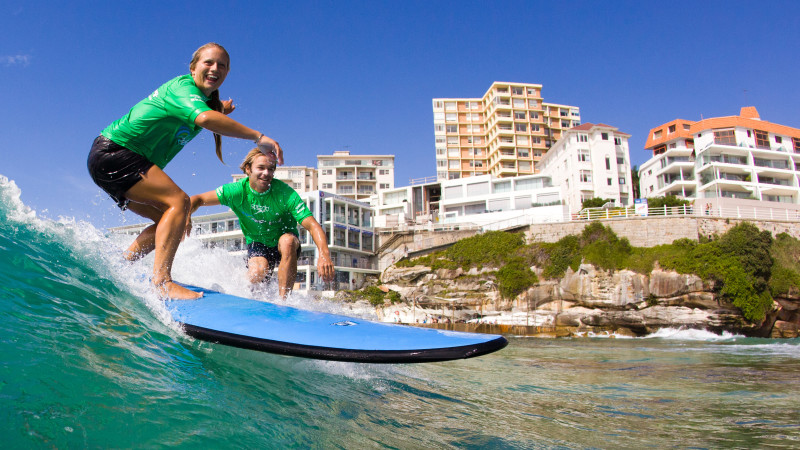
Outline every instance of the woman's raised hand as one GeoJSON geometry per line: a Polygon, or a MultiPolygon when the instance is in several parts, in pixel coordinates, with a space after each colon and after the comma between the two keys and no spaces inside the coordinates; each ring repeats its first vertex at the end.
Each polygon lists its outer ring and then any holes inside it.
{"type": "Polygon", "coordinates": [[[260,138],[256,142],[258,147],[264,154],[269,152],[274,153],[277,158],[278,165],[283,165],[284,161],[283,152],[279,144],[274,140],[262,134],[260,138]]]}

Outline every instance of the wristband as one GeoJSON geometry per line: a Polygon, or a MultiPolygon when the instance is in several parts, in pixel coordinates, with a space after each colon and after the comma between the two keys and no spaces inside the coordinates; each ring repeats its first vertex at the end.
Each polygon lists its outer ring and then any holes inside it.
{"type": "Polygon", "coordinates": [[[263,136],[264,138],[264,134],[262,132],[259,137],[254,141],[257,145],[258,143],[263,136]]]}

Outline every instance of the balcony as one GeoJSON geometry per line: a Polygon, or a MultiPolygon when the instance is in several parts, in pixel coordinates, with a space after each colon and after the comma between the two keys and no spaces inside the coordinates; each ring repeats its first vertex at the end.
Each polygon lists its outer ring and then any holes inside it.
{"type": "Polygon", "coordinates": [[[789,170],[790,168],[789,162],[786,160],[773,160],[758,158],[754,158],[754,165],[758,167],[770,168],[777,169],[785,170],[789,170]]]}
{"type": "Polygon", "coordinates": [[[792,186],[792,183],[790,179],[783,179],[771,177],[763,176],[759,176],[757,181],[761,184],[766,184],[782,186],[792,186]]]}

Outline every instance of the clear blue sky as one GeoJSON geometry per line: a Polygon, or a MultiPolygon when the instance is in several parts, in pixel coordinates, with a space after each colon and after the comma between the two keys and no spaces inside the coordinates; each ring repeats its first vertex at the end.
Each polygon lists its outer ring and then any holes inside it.
{"type": "MultiPolygon", "coordinates": [[[[104,227],[142,221],[132,213],[120,214],[111,200],[91,182],[84,163],[91,143],[101,130],[168,79],[187,72],[191,52],[209,40],[223,44],[231,55],[231,71],[221,90],[223,98],[232,97],[238,106],[232,117],[277,139],[285,150],[286,164],[316,166],[316,155],[348,148],[353,154],[396,154],[396,186],[406,186],[410,178],[436,175],[431,99],[437,97],[480,97],[494,81],[540,83],[545,101],[581,107],[582,122],[606,123],[630,134],[632,163],[639,165],[650,157],[642,148],[649,129],[670,120],[735,115],[741,106],[755,105],[764,120],[800,128],[800,1],[555,2],[551,1],[329,1],[235,2],[111,1],[93,2],[5,0],[0,7],[0,70],[4,103],[0,111],[0,173],[17,182],[24,202],[46,217],[68,216],[104,227]]],[[[226,137],[222,146],[228,166],[221,165],[214,155],[212,135],[203,131],[165,170],[189,195],[210,190],[229,180],[251,143],[226,137]]]]}

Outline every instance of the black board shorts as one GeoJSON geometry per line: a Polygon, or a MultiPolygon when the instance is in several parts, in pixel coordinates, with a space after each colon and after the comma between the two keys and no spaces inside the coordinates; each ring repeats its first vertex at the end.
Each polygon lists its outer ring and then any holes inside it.
{"type": "Polygon", "coordinates": [[[124,196],[127,191],[142,179],[142,174],[146,173],[154,164],[144,157],[116,143],[101,135],[95,139],[88,156],[87,165],[88,171],[94,182],[106,192],[117,204],[122,210],[126,210],[129,200],[124,196]]]}
{"type": "MultiPolygon", "coordinates": [[[[248,260],[254,257],[263,257],[267,259],[271,271],[274,267],[274,266],[280,263],[281,257],[280,251],[278,250],[277,246],[269,247],[259,242],[254,241],[247,245],[248,253],[248,260]]],[[[298,260],[300,258],[301,252],[301,246],[298,246],[297,253],[298,260]]]]}

